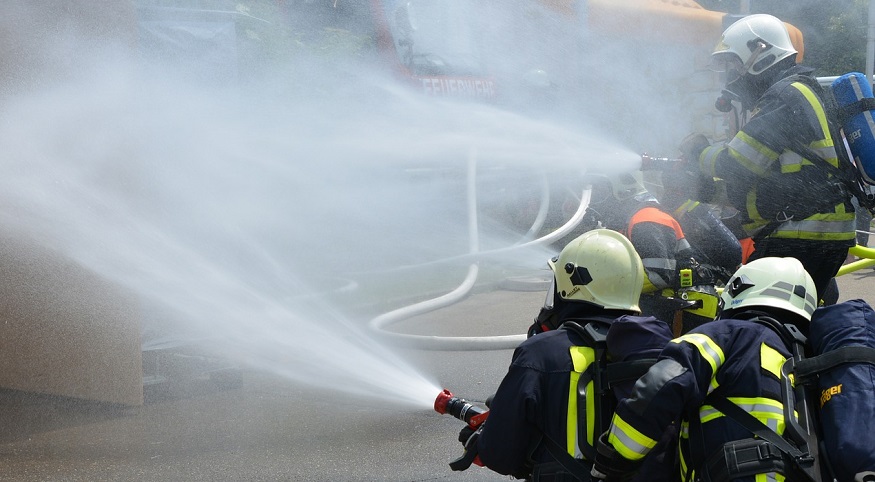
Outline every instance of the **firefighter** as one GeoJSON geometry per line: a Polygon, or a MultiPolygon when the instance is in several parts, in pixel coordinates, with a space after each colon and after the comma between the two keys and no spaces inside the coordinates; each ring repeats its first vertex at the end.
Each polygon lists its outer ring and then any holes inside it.
{"type": "MultiPolygon", "coordinates": [[[[474,435],[465,427],[458,438],[468,449],[475,443],[481,464],[499,473],[536,481],[578,480],[571,475],[562,462],[573,464],[588,480],[595,442],[600,432],[607,428],[613,406],[605,408],[603,429],[595,432],[592,421],[601,419],[590,407],[595,403],[593,398],[578,402],[578,384],[572,382],[593,374],[582,366],[592,361],[593,351],[584,334],[568,325],[572,321],[580,327],[595,323],[599,330],[607,329],[608,353],[619,359],[654,357],[671,338],[671,332],[667,324],[652,317],[634,316],[639,313],[638,303],[644,276],[641,261],[628,239],[613,230],[595,229],[580,235],[565,246],[557,257],[550,260],[549,265],[554,274],[545,309],[555,313],[545,326],[515,349],[509,370],[491,400],[489,418],[474,435]],[[588,433],[578,433],[579,422],[586,424],[588,433]]],[[[661,464],[674,462],[669,455],[668,461],[656,460],[646,480],[662,480],[657,473],[673,476],[672,464],[667,469],[661,464]]],[[[630,391],[634,378],[621,385],[630,391]]],[[[667,440],[661,447],[675,447],[667,440]]]]}
{"type": "MultiPolygon", "coordinates": [[[[673,323],[675,334],[679,335],[696,325],[715,319],[717,306],[716,284],[727,279],[737,266],[740,255],[740,246],[737,257],[732,257],[732,246],[721,250],[727,253],[719,260],[729,259],[724,266],[715,265],[705,258],[701,249],[691,246],[679,221],[665,210],[651,193],[646,190],[641,180],[640,171],[609,176],[590,175],[588,179],[592,186],[590,201],[586,215],[590,226],[595,220],[604,227],[620,232],[629,238],[642,260],[646,274],[640,303],[642,312],[673,323]]],[[[703,241],[717,232],[707,233],[699,228],[699,240],[703,241]]],[[[686,216],[689,221],[701,220],[700,212],[686,216]]],[[[683,213],[694,210],[687,205],[677,207],[683,213]]],[[[737,242],[730,233],[728,241],[737,242]]]]}
{"type": "Polygon", "coordinates": [[[771,15],[757,14],[744,17],[727,28],[712,55],[715,66],[726,73],[726,88],[749,114],[749,120],[726,145],[712,145],[701,135],[690,136],[682,144],[683,157],[698,161],[698,168],[706,184],[720,178],[725,182],[725,202],[740,211],[743,227],[753,242],[753,251],[747,259],[753,260],[765,257],[794,257],[800,260],[815,282],[819,299],[823,299],[830,282],[846,258],[848,248],[854,245],[854,210],[847,191],[830,169],[840,165],[828,126],[823,102],[816,93],[811,69],[795,63],[797,54],[784,23],[771,15]]]}
{"type": "Polygon", "coordinates": [[[736,230],[725,222],[726,210],[718,206],[703,203],[693,198],[692,194],[700,192],[690,186],[698,186],[699,173],[689,173],[676,167],[684,163],[673,163],[675,168],[661,173],[662,189],[658,200],[667,212],[679,222],[689,243],[696,249],[701,260],[715,269],[719,283],[725,283],[743,262],[743,250],[736,230]]]}
{"type": "MultiPolygon", "coordinates": [[[[713,480],[702,473],[704,463],[723,451],[725,443],[753,438],[752,433],[736,422],[710,406],[709,394],[724,396],[779,433],[783,432],[780,367],[791,354],[791,349],[773,326],[754,320],[759,317],[769,317],[783,323],[792,323],[806,334],[816,303],[814,283],[799,261],[789,258],[759,258],[739,268],[721,295],[723,306],[719,319],[671,341],[661,353],[658,362],[636,382],[634,393],[618,405],[609,430],[600,437],[592,476],[608,480],[626,480],[637,471],[666,428],[675,420],[681,419],[679,446],[682,480],[713,480]]],[[[764,476],[751,476],[716,480],[750,481],[768,479],[764,476]]],[[[774,472],[763,467],[761,474],[774,472]]]]}

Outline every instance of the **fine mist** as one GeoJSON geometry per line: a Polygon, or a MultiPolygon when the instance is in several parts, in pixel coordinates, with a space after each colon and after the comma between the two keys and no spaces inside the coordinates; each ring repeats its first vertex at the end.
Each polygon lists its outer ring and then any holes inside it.
{"type": "MultiPolygon", "coordinates": [[[[116,44],[101,48],[66,37],[62,48],[77,51],[77,69],[42,85],[31,85],[6,96],[0,117],[0,141],[5,147],[0,194],[0,217],[7,233],[30,239],[133,291],[142,300],[143,344],[190,342],[210,344],[237,362],[309,384],[405,402],[417,408],[429,408],[440,387],[366,332],[366,319],[399,294],[386,272],[456,258],[448,270],[425,269],[416,276],[433,276],[431,290],[452,285],[470,253],[466,200],[467,166],[475,155],[485,204],[498,205],[518,201],[507,186],[495,187],[496,180],[535,190],[538,175],[573,178],[598,164],[619,170],[636,168],[637,153],[613,143],[609,135],[568,121],[528,115],[488,104],[428,98],[359,63],[278,65],[251,84],[217,85],[196,81],[161,63],[146,64],[116,44]],[[289,91],[288,84],[310,88],[289,91]]],[[[522,232],[484,215],[479,236],[482,251],[503,249],[518,242],[522,232]]],[[[539,270],[553,251],[544,246],[488,258],[490,263],[539,270]]],[[[410,300],[428,293],[405,293],[410,300]]]]}

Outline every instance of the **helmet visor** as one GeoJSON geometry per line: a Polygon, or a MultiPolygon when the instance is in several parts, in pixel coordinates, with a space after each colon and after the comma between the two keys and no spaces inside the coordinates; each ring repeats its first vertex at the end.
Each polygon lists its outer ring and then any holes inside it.
{"type": "Polygon", "coordinates": [[[550,286],[547,292],[543,308],[550,310],[554,308],[555,299],[556,285],[555,276],[553,276],[550,283],[550,286]]]}
{"type": "Polygon", "coordinates": [[[725,80],[727,84],[731,83],[741,77],[745,72],[745,66],[737,55],[729,52],[725,52],[712,55],[711,60],[711,70],[725,74],[725,80]]]}
{"type": "Polygon", "coordinates": [[[722,52],[711,55],[711,69],[712,71],[730,74],[733,73],[737,76],[744,73],[744,65],[738,56],[730,52],[722,52]]]}

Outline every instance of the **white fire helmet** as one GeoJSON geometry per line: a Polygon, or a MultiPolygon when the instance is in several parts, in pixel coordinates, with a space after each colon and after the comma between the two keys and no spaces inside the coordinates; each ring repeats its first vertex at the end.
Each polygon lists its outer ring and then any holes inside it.
{"type": "Polygon", "coordinates": [[[729,76],[749,74],[756,76],[780,61],[792,55],[796,55],[797,51],[791,41],[786,25],[776,17],[765,14],[756,14],[744,17],[736,21],[725,30],[720,41],[712,53],[712,65],[716,71],[726,71],[729,76]]]}
{"type": "Polygon", "coordinates": [[[564,300],[589,302],[604,308],[640,312],[639,299],[643,287],[644,273],[642,262],[630,241],[618,232],[607,229],[595,229],[582,234],[566,245],[558,256],[550,260],[549,265],[553,271],[557,294],[564,300]]]}
{"type": "Polygon", "coordinates": [[[724,311],[742,308],[770,307],[780,309],[797,315],[809,321],[817,305],[817,292],[814,282],[799,260],[792,258],[767,257],[751,261],[738,269],[727,283],[721,295],[724,311]]]}

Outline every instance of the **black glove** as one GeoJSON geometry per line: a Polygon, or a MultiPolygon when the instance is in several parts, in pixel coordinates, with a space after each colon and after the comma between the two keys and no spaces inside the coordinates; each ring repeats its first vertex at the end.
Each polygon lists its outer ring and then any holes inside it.
{"type": "Polygon", "coordinates": [[[459,441],[465,446],[463,455],[449,464],[452,470],[457,471],[467,470],[476,459],[478,451],[477,448],[477,443],[484,424],[481,424],[476,430],[472,429],[467,425],[459,432],[459,441]]]}
{"type": "Polygon", "coordinates": [[[483,424],[479,424],[481,425],[475,429],[469,425],[465,425],[459,432],[459,441],[464,445],[468,445],[468,442],[475,433],[479,436],[480,435],[480,431],[483,427],[483,424]]]}
{"type": "Polygon", "coordinates": [[[691,134],[681,141],[679,148],[681,156],[686,162],[688,164],[698,165],[699,156],[706,148],[710,147],[710,143],[704,135],[700,134],[691,134]]]}
{"type": "Polygon", "coordinates": [[[594,479],[603,480],[607,482],[625,482],[631,480],[636,474],[641,464],[640,461],[631,461],[621,456],[607,441],[607,433],[603,433],[599,438],[597,445],[597,450],[595,459],[591,474],[594,479]]]}
{"type": "Polygon", "coordinates": [[[458,437],[458,441],[464,446],[466,446],[469,440],[472,436],[479,428],[475,429],[466,424],[459,433],[458,437]]]}

